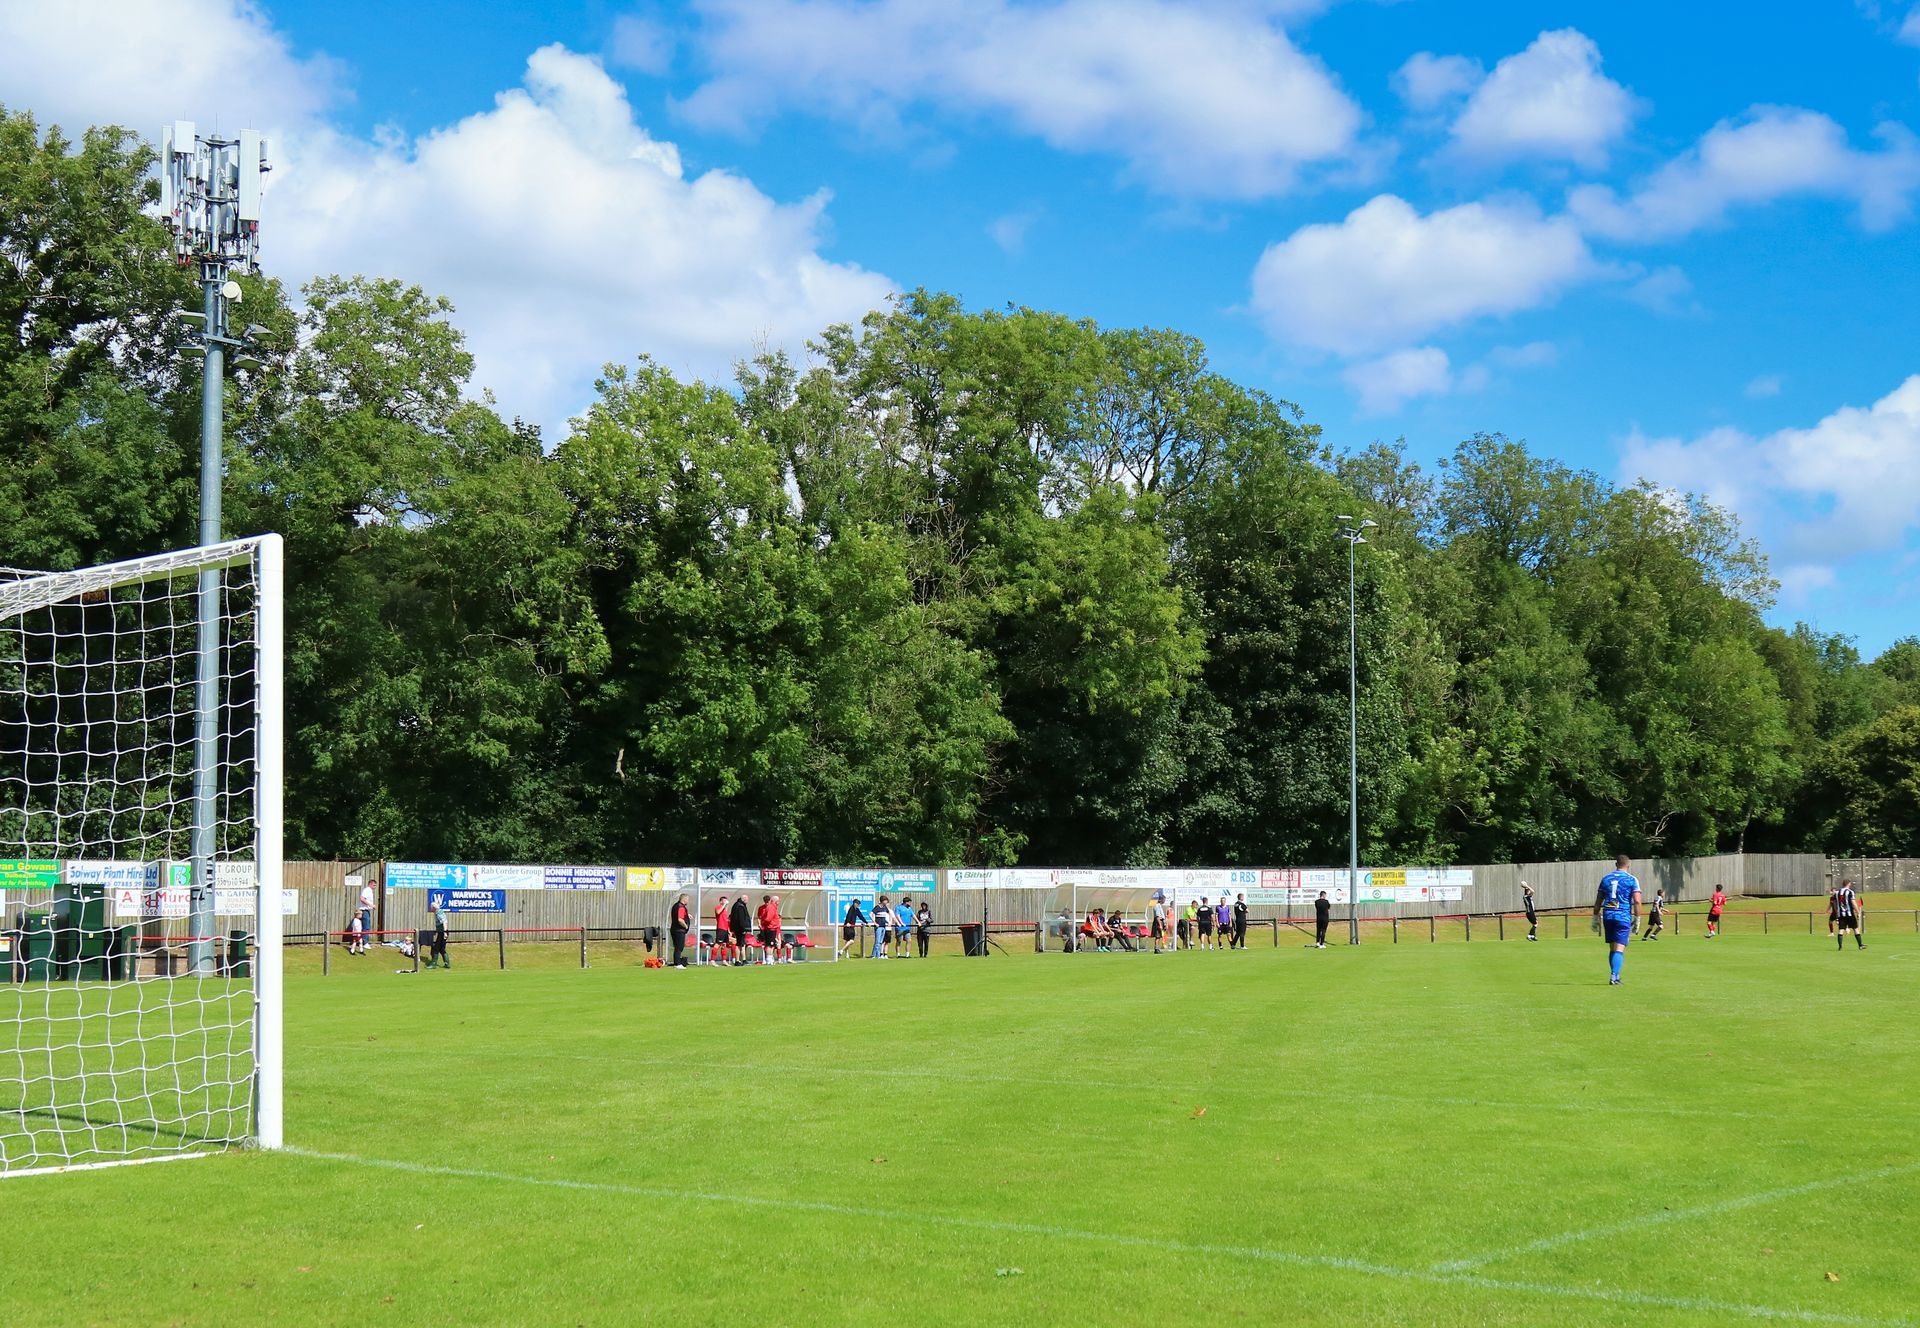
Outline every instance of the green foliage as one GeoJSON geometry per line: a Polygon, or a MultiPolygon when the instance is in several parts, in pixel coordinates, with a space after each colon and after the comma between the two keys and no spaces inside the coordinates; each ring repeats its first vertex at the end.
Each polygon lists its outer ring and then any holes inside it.
{"type": "Polygon", "coordinates": [[[1842,735],[1821,755],[1808,795],[1822,841],[1846,855],[1920,856],[1920,706],[1900,705],[1864,727],[1842,735]]]}
{"type": "MultiPolygon", "coordinates": [[[[732,386],[680,381],[650,361],[608,368],[593,404],[555,447],[493,410],[446,301],[399,280],[329,276],[291,298],[269,279],[245,283],[265,367],[228,381],[227,530],[284,532],[289,545],[290,850],[314,855],[729,862],[1335,862],[1348,851],[1348,571],[1335,517],[1365,513],[1379,523],[1354,558],[1361,854],[1372,862],[1498,861],[1629,852],[1909,844],[1902,752],[1920,696],[1920,640],[1906,639],[1869,664],[1847,639],[1762,625],[1773,583],[1734,519],[1707,504],[1567,469],[1498,434],[1469,437],[1430,475],[1394,443],[1333,457],[1296,408],[1214,373],[1202,344],[1173,330],[1111,328],[1027,308],[969,312],[954,296],[915,290],[855,325],[825,329],[806,368],[774,353],[742,365],[732,386]]],[[[187,543],[194,531],[200,376],[174,314],[195,298],[152,216],[151,153],[123,130],[91,130],[77,142],[0,109],[0,552],[0,563],[58,568],[187,543]]]]}

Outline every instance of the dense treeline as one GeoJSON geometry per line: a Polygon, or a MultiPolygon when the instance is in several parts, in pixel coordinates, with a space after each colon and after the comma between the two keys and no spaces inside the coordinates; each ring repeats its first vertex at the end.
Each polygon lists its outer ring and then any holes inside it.
{"type": "MultiPolygon", "coordinates": [[[[290,853],[313,856],[863,863],[1301,863],[1345,858],[1347,564],[1334,516],[1363,511],[1382,524],[1358,558],[1362,852],[1373,861],[1485,861],[1754,847],[1920,852],[1920,640],[1864,662],[1846,639],[1765,627],[1765,562],[1724,511],[1566,468],[1496,434],[1467,439],[1430,475],[1391,445],[1340,453],[1291,405],[1212,373],[1200,343],[1171,331],[1111,329],[1031,309],[979,313],[929,291],[822,335],[807,366],[765,354],[724,385],[682,382],[645,358],[607,366],[592,407],[558,440],[500,416],[477,386],[450,306],[400,281],[327,277],[292,295],[271,282],[247,283],[246,320],[267,325],[265,366],[229,381],[228,530],[284,532],[289,556],[290,853]]],[[[91,131],[77,146],[19,114],[0,118],[0,563],[58,569],[192,543],[199,371],[173,312],[196,300],[151,217],[150,155],[123,131],[91,131]]]]}

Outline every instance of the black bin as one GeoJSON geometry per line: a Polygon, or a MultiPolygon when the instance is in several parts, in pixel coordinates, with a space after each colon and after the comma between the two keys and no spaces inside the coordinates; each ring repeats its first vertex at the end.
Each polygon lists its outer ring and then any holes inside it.
{"type": "Polygon", "coordinates": [[[959,929],[964,955],[983,957],[987,954],[983,924],[969,923],[960,923],[959,929]]]}

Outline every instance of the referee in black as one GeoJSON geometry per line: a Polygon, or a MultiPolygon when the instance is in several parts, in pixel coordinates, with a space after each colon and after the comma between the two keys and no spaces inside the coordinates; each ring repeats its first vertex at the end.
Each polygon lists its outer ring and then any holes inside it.
{"type": "Polygon", "coordinates": [[[1322,890],[1314,903],[1316,923],[1316,935],[1315,948],[1326,949],[1326,937],[1330,921],[1331,905],[1326,892],[1322,890]]]}
{"type": "Polygon", "coordinates": [[[1522,881],[1521,886],[1523,893],[1523,906],[1529,927],[1527,941],[1537,941],[1538,919],[1534,893],[1527,882],[1522,881]]]}

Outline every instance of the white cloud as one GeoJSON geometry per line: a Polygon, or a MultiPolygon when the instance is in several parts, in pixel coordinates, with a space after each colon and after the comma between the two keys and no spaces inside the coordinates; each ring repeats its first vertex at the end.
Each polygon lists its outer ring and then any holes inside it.
{"type": "Polygon", "coordinates": [[[1700,313],[1700,306],[1693,296],[1693,285],[1683,270],[1676,266],[1669,265],[1658,268],[1633,282],[1624,292],[1627,298],[1657,313],[1675,316],[1700,313]]]}
{"type": "Polygon", "coordinates": [[[1831,568],[1853,556],[1901,547],[1920,524],[1920,373],[1869,407],[1844,406],[1807,428],[1782,430],[1759,438],[1731,428],[1716,429],[1696,439],[1629,437],[1623,448],[1622,473],[1628,479],[1646,478],[1668,487],[1697,492],[1734,509],[1759,534],[1780,565],[1779,575],[1786,586],[1814,587],[1831,580],[1831,568]]]}
{"type": "Polygon", "coordinates": [[[1017,255],[1024,251],[1028,234],[1041,215],[1041,209],[1031,208],[1021,211],[1002,215],[992,220],[986,228],[988,236],[1001,250],[1009,255],[1017,255]]]}
{"type": "Polygon", "coordinates": [[[1372,415],[1390,414],[1398,410],[1408,401],[1418,397],[1444,394],[1453,388],[1453,378],[1448,355],[1441,349],[1429,346],[1402,350],[1349,366],[1342,374],[1343,380],[1357,393],[1361,413],[1372,415]]]}
{"type": "Polygon", "coordinates": [[[1779,396],[1783,387],[1783,378],[1777,374],[1768,374],[1755,377],[1744,387],[1744,395],[1750,399],[1766,399],[1779,396]]]}
{"type": "Polygon", "coordinates": [[[89,125],[116,123],[156,140],[162,122],[193,118],[204,128],[280,128],[309,119],[340,97],[341,70],[326,57],[299,57],[248,0],[60,0],[56,3],[0,4],[0,99],[11,108],[32,110],[43,123],[60,123],[73,138],[89,125]]]}
{"type": "Polygon", "coordinates": [[[1610,146],[1625,133],[1643,107],[1628,90],[1601,73],[1601,56],[1595,42],[1575,29],[1544,31],[1524,50],[1501,60],[1473,93],[1452,127],[1453,142],[1465,153],[1487,159],[1535,158],[1570,161],[1588,167],[1604,166],[1610,146]]]}
{"type": "Polygon", "coordinates": [[[1429,346],[1404,349],[1352,364],[1342,371],[1342,379],[1356,393],[1361,413],[1372,415],[1390,414],[1417,397],[1479,393],[1504,382],[1503,373],[1546,367],[1559,361],[1559,349],[1549,341],[1535,341],[1523,344],[1496,346],[1481,359],[1455,370],[1446,351],[1429,346]]]}
{"type": "Polygon", "coordinates": [[[1181,4],[1170,0],[1048,0],[1037,5],[985,0],[959,5],[903,0],[702,0],[701,48],[716,75],[679,105],[682,113],[702,126],[740,131],[789,105],[890,132],[919,105],[988,115],[1061,149],[1117,154],[1139,178],[1165,191],[1212,196],[1259,197],[1285,191],[1304,165],[1342,160],[1353,147],[1362,114],[1320,63],[1298,50],[1270,15],[1244,3],[1181,4]]]}
{"type": "Polygon", "coordinates": [[[673,34],[658,20],[642,14],[625,14],[614,20],[607,48],[607,58],[611,63],[646,74],[657,76],[666,73],[672,62],[675,45],[673,34]]]}
{"type": "Polygon", "coordinates": [[[879,275],[821,257],[827,195],[781,203],[725,170],[687,177],[676,149],[639,126],[620,86],[592,59],[552,45],[532,54],[522,87],[501,92],[492,107],[411,140],[391,129],[367,140],[337,132],[320,119],[337,79],[330,65],[297,57],[248,0],[75,0],[60,5],[0,7],[0,80],[8,102],[78,125],[116,118],[151,132],[176,115],[248,123],[234,108],[255,106],[275,145],[263,230],[263,265],[291,287],[329,272],[397,277],[451,298],[476,359],[476,383],[496,391],[504,410],[553,428],[586,403],[601,364],[647,352],[674,369],[718,377],[761,344],[795,349],[830,322],[856,318],[886,298],[890,284],[879,275]]]}
{"type": "Polygon", "coordinates": [[[794,348],[830,321],[853,318],[884,300],[889,284],[879,276],[818,255],[826,195],[782,205],[739,176],[716,170],[687,179],[674,145],[653,139],[635,122],[623,91],[595,61],[552,44],[530,57],[524,87],[499,94],[494,107],[401,146],[378,146],[318,133],[292,156],[285,178],[269,199],[269,225],[293,267],[303,272],[352,271],[398,276],[451,296],[478,360],[477,376],[511,410],[551,425],[582,403],[601,362],[647,352],[678,369],[719,376],[758,343],[794,348]]]}
{"type": "Polygon", "coordinates": [[[1431,111],[1473,89],[1484,78],[1484,70],[1478,62],[1461,55],[1439,56],[1429,52],[1419,52],[1407,60],[1395,73],[1392,80],[1395,92],[1409,107],[1417,111],[1431,111]]]}
{"type": "Polygon", "coordinates": [[[1550,341],[1538,340],[1516,346],[1500,346],[1493,349],[1486,358],[1496,367],[1506,369],[1523,369],[1549,366],[1558,362],[1559,354],[1557,346],[1550,341]]]}
{"type": "Polygon", "coordinates": [[[1423,216],[1396,195],[1379,195],[1338,222],[1307,225],[1265,251],[1253,272],[1251,306],[1275,337],[1313,348],[1356,356],[1404,345],[1441,329],[1549,304],[1564,290],[1601,273],[1577,229],[1564,218],[1545,218],[1529,203],[1470,203],[1423,216]]]}
{"type": "Polygon", "coordinates": [[[1909,12],[1897,34],[1897,40],[1905,44],[1920,47],[1920,5],[1916,5],[1914,9],[1909,12]]]}
{"type": "Polygon", "coordinates": [[[1722,121],[1684,154],[1665,165],[1624,199],[1605,186],[1587,185],[1572,192],[1568,208],[1590,234],[1623,241],[1670,240],[1721,222],[1731,209],[1794,195],[1838,198],[1857,204],[1863,226],[1881,230],[1906,218],[1910,196],[1920,185],[1920,145],[1901,125],[1885,124],[1875,131],[1883,146],[1877,152],[1853,148],[1842,128],[1824,114],[1791,107],[1755,107],[1743,119],[1722,121]]]}

